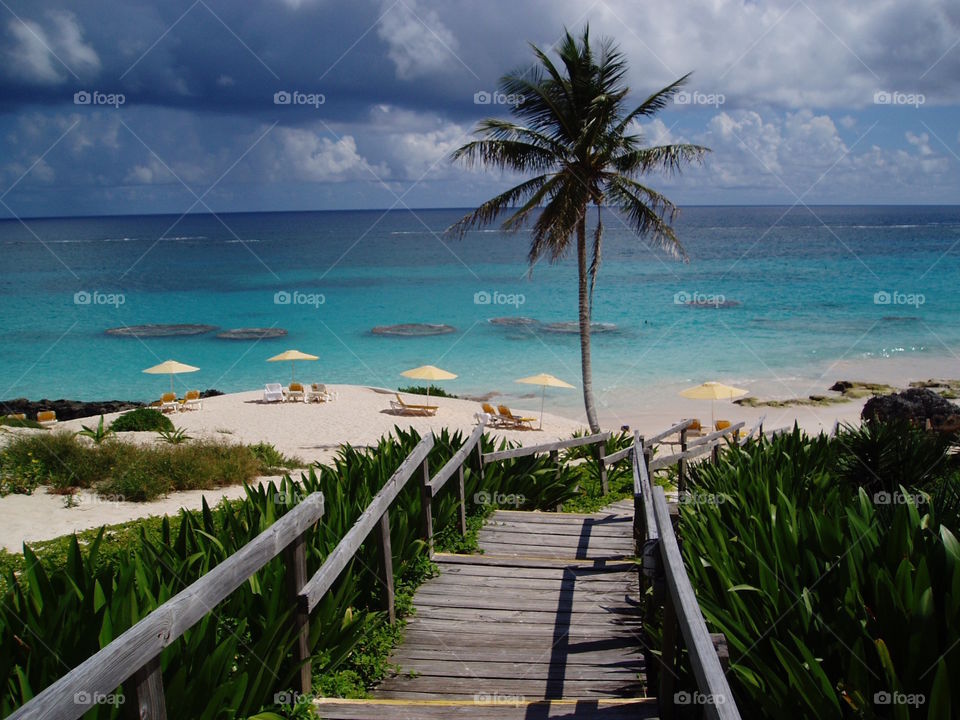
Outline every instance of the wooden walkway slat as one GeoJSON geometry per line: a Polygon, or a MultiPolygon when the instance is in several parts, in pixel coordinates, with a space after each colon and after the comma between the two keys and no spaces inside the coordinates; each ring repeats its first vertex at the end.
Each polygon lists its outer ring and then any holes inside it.
{"type": "Polygon", "coordinates": [[[656,701],[646,697],[637,565],[633,557],[633,508],[623,502],[593,515],[510,511],[497,511],[477,536],[482,555],[435,554],[440,575],[421,585],[414,598],[415,613],[408,621],[403,640],[390,659],[399,669],[376,688],[373,701],[317,700],[318,716],[348,720],[430,720],[434,718],[499,719],[599,718],[613,720],[657,717],[656,701]]]}

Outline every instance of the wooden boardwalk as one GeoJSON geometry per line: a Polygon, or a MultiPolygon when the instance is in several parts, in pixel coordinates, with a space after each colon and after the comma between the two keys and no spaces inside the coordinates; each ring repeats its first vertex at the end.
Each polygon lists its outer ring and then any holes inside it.
{"type": "Polygon", "coordinates": [[[610,720],[658,717],[656,701],[644,696],[637,567],[633,561],[633,504],[627,501],[592,515],[497,511],[478,535],[483,555],[434,555],[441,574],[422,585],[414,597],[416,612],[408,623],[403,644],[395,650],[392,660],[401,671],[381,684],[371,701],[318,701],[319,717],[348,719],[481,718],[602,718],[610,720]]]}

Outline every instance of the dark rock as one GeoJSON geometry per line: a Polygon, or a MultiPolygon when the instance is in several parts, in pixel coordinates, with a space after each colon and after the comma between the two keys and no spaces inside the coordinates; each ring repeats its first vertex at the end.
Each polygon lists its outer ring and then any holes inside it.
{"type": "Polygon", "coordinates": [[[943,425],[949,419],[960,416],[960,408],[931,390],[924,388],[911,388],[904,391],[884,396],[871,398],[865,405],[861,414],[862,421],[876,420],[882,422],[901,420],[910,421],[925,427],[928,420],[935,426],[943,425]]]}
{"type": "Polygon", "coordinates": [[[489,319],[488,322],[493,325],[509,327],[519,327],[536,326],[540,324],[538,320],[528,317],[518,316],[516,317],[498,317],[489,319]]]}
{"type": "Polygon", "coordinates": [[[852,382],[848,381],[836,381],[829,389],[829,390],[843,393],[850,389],[854,386],[852,382]]]}
{"type": "Polygon", "coordinates": [[[64,399],[31,401],[24,398],[19,398],[0,402],[0,414],[14,414],[25,413],[28,419],[35,419],[38,411],[47,410],[53,410],[60,421],[91,417],[133,409],[144,406],[141,402],[112,400],[104,401],[92,401],[88,402],[64,399]]]}
{"type": "Polygon", "coordinates": [[[108,335],[122,337],[158,337],[191,336],[205,334],[217,330],[217,326],[200,324],[143,324],[145,325],[126,326],[110,328],[105,331],[108,335]]]}
{"type": "Polygon", "coordinates": [[[440,335],[448,334],[456,332],[456,328],[445,324],[408,323],[393,325],[372,327],[371,333],[377,335],[404,337],[418,337],[440,335]]]}
{"type": "Polygon", "coordinates": [[[218,390],[214,389],[208,389],[201,392],[200,397],[205,398],[215,397],[223,395],[224,393],[218,390]]]}
{"type": "Polygon", "coordinates": [[[283,337],[287,335],[288,331],[281,328],[236,328],[227,330],[217,333],[216,337],[220,339],[237,340],[256,340],[273,339],[283,337]]]}

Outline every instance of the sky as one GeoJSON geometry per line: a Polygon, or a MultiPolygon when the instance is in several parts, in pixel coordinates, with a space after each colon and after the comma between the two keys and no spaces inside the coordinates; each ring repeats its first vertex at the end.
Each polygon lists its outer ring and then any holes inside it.
{"type": "Polygon", "coordinates": [[[326,0],[71,0],[0,0],[0,217],[376,208],[470,207],[520,178],[451,165],[449,157],[484,116],[509,116],[509,99],[495,94],[500,76],[531,64],[530,42],[548,51],[567,28],[613,39],[627,57],[632,101],[636,101],[692,71],[686,92],[656,117],[634,128],[648,144],[691,141],[713,150],[704,165],[675,176],[647,180],[680,205],[957,203],[960,196],[960,4],[953,0],[778,0],[773,2],[597,0],[355,0],[349,3],[326,0]]]}

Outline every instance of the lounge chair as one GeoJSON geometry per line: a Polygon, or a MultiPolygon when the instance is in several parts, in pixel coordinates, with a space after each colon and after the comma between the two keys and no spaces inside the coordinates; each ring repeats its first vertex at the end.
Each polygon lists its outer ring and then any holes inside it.
{"type": "Polygon", "coordinates": [[[44,426],[52,425],[57,423],[56,412],[48,409],[47,411],[39,411],[37,414],[37,422],[44,426]]]}
{"type": "Polygon", "coordinates": [[[177,412],[180,408],[180,404],[174,392],[169,392],[162,395],[160,408],[161,412],[177,412]]]}
{"type": "Polygon", "coordinates": [[[731,422],[727,420],[717,420],[715,423],[715,431],[722,431],[731,426],[731,422]]]}
{"type": "Polygon", "coordinates": [[[284,395],[282,385],[279,383],[270,383],[265,384],[263,398],[263,402],[282,402],[284,399],[284,395]]]}
{"type": "Polygon", "coordinates": [[[284,400],[288,402],[302,402],[305,397],[304,389],[301,383],[291,382],[289,387],[283,390],[284,400]]]}
{"type": "Polygon", "coordinates": [[[14,413],[16,414],[11,414],[5,415],[6,419],[15,420],[26,420],[26,413],[14,413]]]}
{"type": "Polygon", "coordinates": [[[502,427],[504,423],[503,419],[492,405],[488,403],[481,403],[483,412],[489,416],[489,427],[502,427]]]}
{"type": "Polygon", "coordinates": [[[328,391],[325,385],[320,383],[313,383],[306,389],[305,402],[326,402],[334,400],[334,395],[328,391]]]}
{"type": "Polygon", "coordinates": [[[202,401],[199,390],[190,390],[180,402],[180,410],[202,409],[202,401]]]}
{"type": "Polygon", "coordinates": [[[703,431],[701,423],[698,419],[693,419],[687,429],[687,437],[695,437],[703,435],[703,431]]]}
{"type": "Polygon", "coordinates": [[[507,406],[499,404],[498,408],[500,417],[504,427],[508,427],[512,429],[526,429],[533,430],[533,422],[538,418],[530,417],[523,417],[513,414],[507,406]]]}
{"type": "Polygon", "coordinates": [[[432,405],[410,404],[404,402],[398,392],[396,395],[396,401],[391,400],[390,403],[392,409],[406,415],[429,416],[435,416],[440,406],[432,405]]]}

